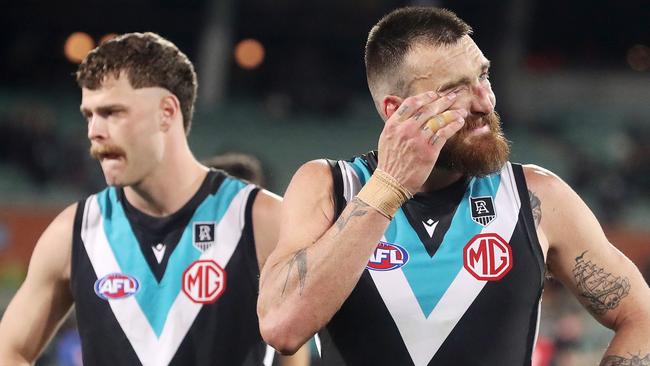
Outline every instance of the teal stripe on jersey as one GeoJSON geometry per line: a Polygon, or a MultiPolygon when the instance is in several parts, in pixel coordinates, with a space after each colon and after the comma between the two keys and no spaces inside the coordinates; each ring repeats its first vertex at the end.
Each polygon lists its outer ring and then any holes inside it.
{"type": "Polygon", "coordinates": [[[487,177],[471,180],[467,190],[452,219],[451,225],[438,249],[433,257],[429,256],[424,245],[410,225],[402,209],[398,211],[384,235],[387,241],[403,246],[409,252],[409,262],[401,268],[411,287],[425,316],[429,316],[463,266],[463,248],[472,237],[481,232],[483,227],[472,220],[469,202],[470,197],[490,196],[494,199],[500,183],[500,174],[495,174],[487,177]]]}
{"type": "Polygon", "coordinates": [[[139,245],[121,205],[117,200],[115,188],[109,188],[98,194],[98,200],[104,220],[104,229],[112,250],[120,267],[123,272],[137,278],[140,284],[140,289],[135,297],[152,328],[157,336],[161,334],[170,308],[180,292],[182,283],[182,273],[191,263],[200,257],[201,252],[193,246],[192,241],[193,222],[200,221],[213,221],[217,223],[221,220],[229,206],[235,196],[247,184],[231,178],[226,178],[215,195],[210,195],[199,205],[170,257],[162,281],[158,283],[140,249],[139,245]]]}

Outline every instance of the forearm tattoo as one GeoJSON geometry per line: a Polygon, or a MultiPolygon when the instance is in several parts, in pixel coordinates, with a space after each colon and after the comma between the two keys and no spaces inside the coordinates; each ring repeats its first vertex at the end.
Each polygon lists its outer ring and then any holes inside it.
{"type": "Polygon", "coordinates": [[[650,354],[645,354],[647,355],[643,356],[639,355],[632,355],[628,358],[615,355],[609,355],[603,358],[602,363],[601,361],[600,366],[650,366],[650,354]]]}
{"type": "Polygon", "coordinates": [[[345,217],[341,216],[340,215],[335,224],[337,231],[336,235],[338,235],[346,226],[351,218],[356,217],[360,217],[366,215],[368,212],[368,205],[355,197],[350,202],[350,204],[353,208],[351,213],[345,217]]]}
{"type": "Polygon", "coordinates": [[[586,250],[579,256],[575,258],[576,263],[573,272],[580,295],[585,299],[587,308],[595,314],[601,315],[612,309],[616,308],[622,299],[629,294],[630,288],[630,283],[627,277],[615,276],[605,270],[584,257],[587,252],[586,250]]]}
{"type": "Polygon", "coordinates": [[[541,210],[541,200],[530,190],[528,190],[529,195],[530,199],[530,203],[534,220],[536,229],[538,227],[541,220],[542,213],[541,210]]]}
{"type": "Polygon", "coordinates": [[[299,282],[299,294],[302,295],[304,289],[307,272],[307,248],[303,248],[296,252],[294,256],[290,260],[288,264],[287,275],[282,292],[282,296],[284,296],[291,272],[295,264],[297,271],[298,278],[299,282]]]}

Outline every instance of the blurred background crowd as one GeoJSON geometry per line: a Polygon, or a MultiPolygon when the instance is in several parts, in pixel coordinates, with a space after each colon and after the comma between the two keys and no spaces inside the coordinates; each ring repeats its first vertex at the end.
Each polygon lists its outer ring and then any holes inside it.
{"type": "MultiPolygon", "coordinates": [[[[26,0],[7,5],[0,14],[0,229],[0,314],[21,282],[35,241],[60,208],[102,188],[105,182],[97,165],[89,156],[85,122],[79,113],[80,94],[72,76],[80,59],[98,43],[122,32],[155,31],[177,44],[195,64],[199,77],[199,99],[189,141],[199,160],[230,150],[256,155],[265,171],[265,187],[282,195],[291,176],[301,163],[319,157],[342,159],[374,148],[383,123],[375,111],[365,81],[363,50],[368,30],[384,13],[403,5],[437,5],[454,10],[475,29],[474,40],[492,62],[491,78],[506,135],[512,143],[512,161],[538,164],[559,174],[581,195],[602,223],[610,240],[633,260],[650,280],[650,17],[647,0],[596,1],[530,0],[504,0],[499,2],[412,0],[305,1],[287,0],[137,0],[45,2],[26,0]]],[[[596,365],[612,333],[596,323],[560,285],[550,279],[545,290],[536,365],[596,365]]],[[[42,359],[40,365],[76,365],[79,359],[73,320],[69,321],[42,359]]]]}

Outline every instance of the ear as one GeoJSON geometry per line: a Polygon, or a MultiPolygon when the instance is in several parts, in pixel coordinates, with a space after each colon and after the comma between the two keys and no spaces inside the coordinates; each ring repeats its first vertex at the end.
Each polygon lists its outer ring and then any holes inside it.
{"type": "Polygon", "coordinates": [[[167,132],[171,126],[175,123],[175,121],[182,118],[181,116],[180,103],[176,97],[172,94],[166,94],[161,100],[160,105],[161,117],[160,124],[162,132],[167,132]]]}
{"type": "Polygon", "coordinates": [[[389,119],[402,103],[403,99],[400,97],[392,95],[386,95],[383,99],[381,103],[381,111],[385,120],[389,119]]]}

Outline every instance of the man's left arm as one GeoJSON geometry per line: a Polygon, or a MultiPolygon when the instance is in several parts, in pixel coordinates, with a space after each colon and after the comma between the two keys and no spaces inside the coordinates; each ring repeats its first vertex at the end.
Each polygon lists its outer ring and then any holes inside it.
{"type": "Polygon", "coordinates": [[[636,266],[624,255],[609,242],[595,216],[576,193],[558,177],[546,170],[535,166],[526,166],[524,170],[533,205],[533,211],[540,239],[548,242],[547,264],[549,271],[568,288],[599,322],[616,332],[604,356],[601,366],[626,365],[650,365],[650,290],[636,266]]]}
{"type": "MultiPolygon", "coordinates": [[[[266,260],[275,247],[278,241],[280,222],[279,224],[282,198],[274,193],[261,189],[256,196],[253,206],[253,230],[259,267],[261,271],[266,260]]],[[[294,355],[287,356],[283,355],[279,356],[280,362],[279,364],[283,366],[306,366],[310,364],[310,353],[309,344],[305,343],[294,355]]]]}

